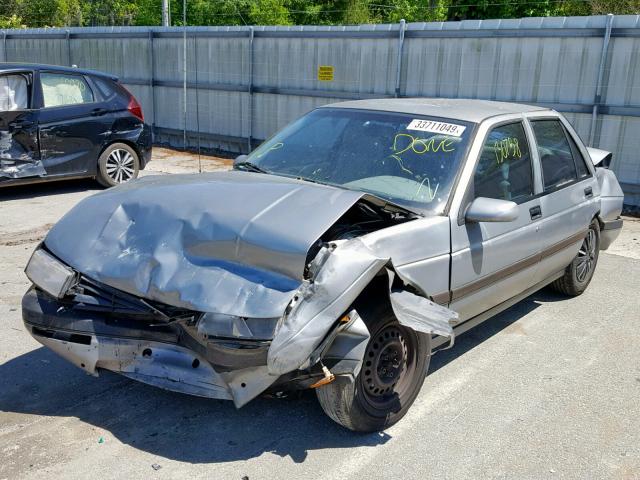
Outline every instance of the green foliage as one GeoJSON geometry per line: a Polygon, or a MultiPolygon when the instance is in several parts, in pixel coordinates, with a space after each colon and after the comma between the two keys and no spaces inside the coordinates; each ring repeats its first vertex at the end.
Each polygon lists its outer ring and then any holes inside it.
{"type": "Polygon", "coordinates": [[[0,16],[0,29],[21,28],[26,28],[21,19],[21,18],[14,14],[9,16],[5,15],[0,16]]]}
{"type": "Polygon", "coordinates": [[[518,18],[536,16],[590,15],[590,3],[583,0],[510,0],[502,2],[494,0],[478,0],[471,2],[467,0],[450,0],[447,16],[448,20],[504,18],[518,18]]]}
{"type": "MultiPolygon", "coordinates": [[[[640,14],[640,0],[187,0],[187,25],[274,25],[395,23],[403,18],[410,22],[543,16],[583,15],[613,13],[618,14],[640,14]]],[[[161,25],[161,0],[0,0],[0,28],[47,27],[109,25],[161,25]]],[[[172,25],[182,25],[182,0],[170,0],[172,25]]]]}

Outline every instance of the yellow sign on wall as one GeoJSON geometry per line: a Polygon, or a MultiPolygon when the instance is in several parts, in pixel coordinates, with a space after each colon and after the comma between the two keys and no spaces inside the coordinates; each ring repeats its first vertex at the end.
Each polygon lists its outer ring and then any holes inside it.
{"type": "Polygon", "coordinates": [[[334,66],[330,65],[320,65],[319,67],[318,65],[317,79],[320,81],[333,81],[334,79],[334,66]]]}

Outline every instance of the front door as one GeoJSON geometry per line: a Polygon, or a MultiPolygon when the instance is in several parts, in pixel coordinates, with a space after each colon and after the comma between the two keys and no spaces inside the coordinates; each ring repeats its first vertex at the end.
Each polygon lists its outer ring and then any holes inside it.
{"type": "Polygon", "coordinates": [[[521,293],[533,285],[539,257],[539,215],[540,203],[536,195],[537,174],[532,157],[527,134],[522,121],[511,121],[492,128],[485,139],[479,160],[469,186],[469,202],[478,197],[485,197],[512,201],[519,205],[519,217],[511,222],[452,223],[451,308],[459,313],[462,321],[469,319],[521,293]]]}
{"type": "Polygon", "coordinates": [[[49,175],[95,175],[99,153],[111,134],[112,121],[105,104],[101,101],[98,92],[94,92],[84,75],[77,73],[41,71],[39,75],[43,107],[40,114],[40,140],[42,161],[49,175]]]}
{"type": "Polygon", "coordinates": [[[0,75],[0,182],[12,179],[41,176],[46,173],[40,160],[37,130],[38,115],[36,110],[31,108],[31,95],[33,83],[33,73],[29,71],[17,71],[0,75]]]}

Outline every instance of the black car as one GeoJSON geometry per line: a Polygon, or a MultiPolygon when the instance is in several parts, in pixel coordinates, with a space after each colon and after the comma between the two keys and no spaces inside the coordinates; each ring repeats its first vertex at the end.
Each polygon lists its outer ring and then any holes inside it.
{"type": "Polygon", "coordinates": [[[75,68],[45,65],[0,63],[0,186],[67,178],[93,177],[105,186],[112,186],[135,178],[151,158],[152,138],[151,128],[145,124],[141,106],[134,96],[111,74],[75,68]]]}

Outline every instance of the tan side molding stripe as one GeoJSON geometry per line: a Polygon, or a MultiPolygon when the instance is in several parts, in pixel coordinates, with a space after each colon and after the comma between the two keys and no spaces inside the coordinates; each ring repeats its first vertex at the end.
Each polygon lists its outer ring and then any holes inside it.
{"type": "MultiPolygon", "coordinates": [[[[452,291],[451,300],[457,300],[489,285],[502,280],[525,269],[538,263],[541,259],[549,257],[582,240],[586,237],[587,230],[583,230],[553,245],[540,253],[524,259],[486,276],[452,291]]],[[[440,303],[436,298],[441,299],[447,293],[442,293],[433,297],[435,302],[440,303]]]]}

